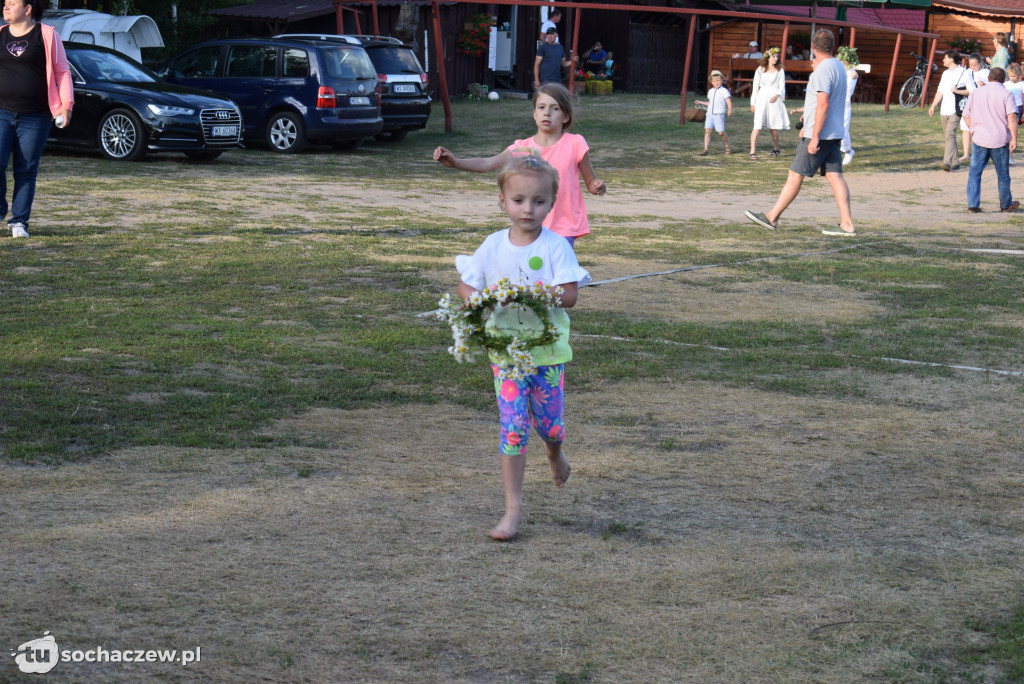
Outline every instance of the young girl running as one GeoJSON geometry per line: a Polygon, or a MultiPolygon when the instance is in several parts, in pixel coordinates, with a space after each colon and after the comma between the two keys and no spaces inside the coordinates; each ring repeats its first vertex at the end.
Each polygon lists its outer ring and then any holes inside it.
{"type": "MultiPolygon", "coordinates": [[[[560,286],[562,307],[549,309],[550,322],[558,329],[558,341],[532,350],[537,373],[520,381],[499,379],[498,356],[490,352],[501,425],[500,460],[506,507],[504,517],[490,532],[491,537],[500,541],[512,540],[522,518],[522,489],[525,471],[525,453],[531,423],[545,443],[546,454],[556,487],[563,488],[572,470],[561,448],[564,437],[564,364],[573,358],[569,343],[569,319],[564,309],[576,305],[579,287],[591,281],[589,273],[580,266],[570,244],[542,225],[558,195],[559,175],[537,152],[533,149],[509,155],[507,164],[498,176],[499,202],[511,221],[511,227],[490,235],[471,257],[461,256],[455,260],[461,279],[457,295],[468,301],[475,292],[496,284],[505,276],[514,282],[541,283],[550,287],[560,286]]],[[[503,307],[498,307],[488,321],[488,327],[501,319],[503,307]]]]}
{"type": "Polygon", "coordinates": [[[589,157],[589,147],[582,136],[567,132],[573,124],[572,99],[567,89],[559,84],[546,84],[534,89],[533,115],[538,131],[532,138],[516,141],[500,154],[486,158],[457,158],[446,148],[438,146],[432,157],[446,167],[481,173],[501,168],[508,163],[513,150],[523,147],[538,148],[544,160],[551,164],[559,173],[560,188],[546,224],[549,229],[566,238],[573,247],[575,239],[590,232],[588,220],[579,181],[581,175],[590,194],[605,195],[606,183],[597,178],[589,157]]]}

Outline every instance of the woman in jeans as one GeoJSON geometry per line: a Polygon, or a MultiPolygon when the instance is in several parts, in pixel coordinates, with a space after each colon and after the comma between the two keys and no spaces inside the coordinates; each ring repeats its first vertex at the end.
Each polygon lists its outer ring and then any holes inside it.
{"type": "Polygon", "coordinates": [[[8,207],[12,211],[8,224],[13,237],[28,237],[27,229],[34,197],[39,163],[53,120],[60,126],[66,126],[70,121],[74,101],[72,80],[61,38],[52,27],[39,23],[47,0],[4,0],[3,16],[7,24],[0,30],[0,161],[0,218],[7,217],[8,207]],[[11,206],[7,203],[6,170],[12,151],[14,160],[14,190],[11,206]]]}

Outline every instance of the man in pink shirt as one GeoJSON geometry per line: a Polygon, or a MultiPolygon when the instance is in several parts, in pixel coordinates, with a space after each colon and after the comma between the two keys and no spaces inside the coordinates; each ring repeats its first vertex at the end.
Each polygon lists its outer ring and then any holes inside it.
{"type": "Polygon", "coordinates": [[[1015,212],[1021,204],[1012,199],[1008,166],[1010,155],[1015,151],[1017,144],[1017,113],[1013,95],[1004,88],[1005,71],[997,66],[990,71],[988,86],[971,91],[963,113],[963,119],[974,140],[967,187],[968,212],[980,214],[981,175],[990,157],[995,165],[1001,212],[1015,212]]]}

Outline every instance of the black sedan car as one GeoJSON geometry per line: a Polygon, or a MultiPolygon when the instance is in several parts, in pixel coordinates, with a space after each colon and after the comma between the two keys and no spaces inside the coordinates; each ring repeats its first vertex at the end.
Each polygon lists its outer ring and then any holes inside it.
{"type": "Polygon", "coordinates": [[[225,150],[241,147],[242,123],[240,111],[233,102],[200,90],[169,84],[141,64],[116,51],[93,45],[65,41],[64,45],[73,76],[75,101],[70,124],[64,128],[52,127],[50,143],[99,148],[108,159],[131,161],[143,159],[148,152],[182,152],[191,159],[208,160],[216,158],[225,150]]]}

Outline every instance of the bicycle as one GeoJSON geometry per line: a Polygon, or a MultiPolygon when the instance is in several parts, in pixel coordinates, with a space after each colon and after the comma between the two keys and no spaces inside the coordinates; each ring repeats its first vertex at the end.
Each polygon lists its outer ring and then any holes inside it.
{"type": "MultiPolygon", "coordinates": [[[[909,77],[904,83],[900,90],[899,99],[900,104],[905,108],[912,108],[916,106],[920,103],[924,91],[925,77],[928,72],[928,60],[912,52],[910,53],[918,62],[914,74],[909,77]]],[[[937,65],[932,64],[932,72],[938,71],[937,65]]]]}

